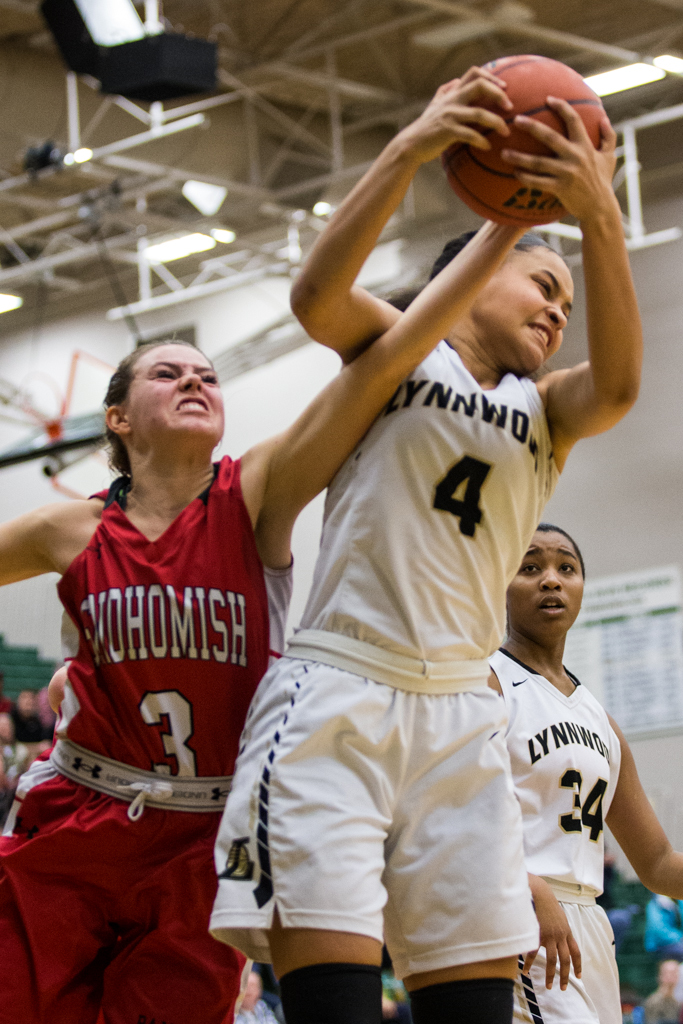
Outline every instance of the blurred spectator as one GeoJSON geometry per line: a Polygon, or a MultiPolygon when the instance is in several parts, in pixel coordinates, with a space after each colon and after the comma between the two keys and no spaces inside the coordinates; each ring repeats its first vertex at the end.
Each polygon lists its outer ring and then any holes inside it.
{"type": "Polygon", "coordinates": [[[49,691],[47,686],[38,691],[37,697],[37,714],[43,728],[43,739],[52,739],[57,716],[50,705],[49,691]]]}
{"type": "Polygon", "coordinates": [[[261,998],[267,1005],[273,1013],[279,1024],[285,1024],[284,1014],[280,996],[280,988],[272,967],[269,963],[254,963],[252,969],[261,976],[262,990],[261,998]]]}
{"type": "Polygon", "coordinates": [[[621,1004],[623,1024],[644,1024],[644,1008],[641,1004],[640,998],[635,991],[627,986],[621,986],[621,1004]]]}
{"type": "Polygon", "coordinates": [[[11,805],[19,776],[28,766],[30,760],[29,747],[16,741],[13,721],[9,713],[3,712],[0,716],[0,824],[4,824],[5,819],[11,805]]]}
{"type": "Polygon", "coordinates": [[[648,903],[646,911],[646,926],[644,938],[645,949],[649,952],[655,953],[659,957],[668,959],[683,960],[683,901],[675,900],[665,896],[655,895],[648,903]]]}
{"type": "Polygon", "coordinates": [[[610,908],[606,912],[614,933],[615,948],[615,952],[619,952],[623,942],[630,929],[633,916],[639,913],[641,908],[636,904],[632,904],[624,908],[610,908]]]}
{"type": "Polygon", "coordinates": [[[13,704],[11,700],[4,696],[4,673],[0,669],[0,713],[11,713],[13,708],[13,704]]]}
{"type": "Polygon", "coordinates": [[[38,714],[38,704],[36,692],[29,690],[24,690],[18,695],[15,707],[12,712],[15,730],[15,735],[18,742],[33,744],[40,744],[45,738],[45,731],[38,714]]]}
{"type": "Polygon", "coordinates": [[[645,1024],[678,1024],[682,1006],[674,997],[674,992],[679,976],[679,963],[675,960],[666,960],[659,965],[659,986],[644,1002],[645,1018],[645,1024]]]}
{"type": "Polygon", "coordinates": [[[261,977],[256,971],[251,971],[249,975],[244,996],[239,1011],[235,1017],[235,1024],[277,1024],[277,1020],[267,1004],[262,998],[263,989],[261,977]]]}
{"type": "Polygon", "coordinates": [[[383,993],[382,998],[382,1020],[392,1020],[397,1022],[397,1024],[411,1024],[412,1020],[409,1002],[396,1002],[383,993]]]}
{"type": "Polygon", "coordinates": [[[606,912],[615,906],[612,889],[616,873],[616,860],[615,855],[608,851],[606,843],[603,864],[603,891],[600,895],[596,897],[596,903],[601,906],[606,912]]]}

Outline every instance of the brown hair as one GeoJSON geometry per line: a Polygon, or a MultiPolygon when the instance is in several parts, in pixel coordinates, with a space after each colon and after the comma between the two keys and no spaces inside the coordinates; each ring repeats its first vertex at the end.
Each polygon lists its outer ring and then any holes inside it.
{"type": "MultiPolygon", "coordinates": [[[[135,366],[142,355],[154,348],[170,345],[180,345],[193,348],[195,351],[199,351],[196,346],[186,341],[169,338],[163,340],[143,343],[120,362],[110,380],[104,403],[105,410],[112,406],[122,405],[128,397],[131,385],[135,375],[135,366]]],[[[109,463],[112,470],[122,475],[131,477],[132,473],[127,449],[124,441],[106,425],[106,445],[109,450],[109,463]]]]}

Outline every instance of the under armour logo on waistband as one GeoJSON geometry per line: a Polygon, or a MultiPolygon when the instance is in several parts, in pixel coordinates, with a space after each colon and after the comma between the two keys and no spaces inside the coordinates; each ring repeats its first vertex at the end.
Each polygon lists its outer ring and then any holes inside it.
{"type": "Polygon", "coordinates": [[[102,770],[102,766],[96,763],[91,765],[87,764],[79,755],[73,760],[72,768],[77,771],[83,771],[89,773],[93,779],[98,779],[102,770]]]}

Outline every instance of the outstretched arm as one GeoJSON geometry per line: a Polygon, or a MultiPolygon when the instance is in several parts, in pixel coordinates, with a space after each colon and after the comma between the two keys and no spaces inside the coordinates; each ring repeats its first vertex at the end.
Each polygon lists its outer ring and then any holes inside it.
{"type": "Polygon", "coordinates": [[[63,573],[77,555],[86,547],[99,521],[103,504],[98,498],[84,501],[61,502],[45,506],[0,525],[0,586],[50,572],[63,573]]]}
{"type": "Polygon", "coordinates": [[[482,287],[497,270],[524,230],[487,222],[459,255],[419,295],[406,312],[329,384],[285,433],[248,451],[242,459],[242,489],[254,526],[260,554],[266,565],[277,567],[289,564],[289,543],[292,526],[300,510],[325,488],[384,407],[403,379],[426,357],[459,317],[466,313],[482,287]]]}
{"type": "Polygon", "coordinates": [[[683,900],[683,854],[673,850],[642,787],[630,747],[617,724],[609,715],[611,725],[619,739],[621,747],[621,764],[617,786],[606,820],[609,827],[643,884],[653,892],[683,900]]]}
{"type": "Polygon", "coordinates": [[[617,423],[634,404],[639,390],[642,360],[642,330],[623,232],[620,209],[611,185],[615,162],[616,135],[604,115],[601,149],[595,150],[579,116],[566,101],[548,98],[548,104],[567,124],[568,138],[529,118],[519,117],[515,122],[556,153],[553,158],[507,151],[507,159],[517,167],[516,177],[524,184],[554,192],[569,212],[579,219],[583,236],[582,248],[586,295],[589,360],[569,370],[551,372],[537,385],[545,402],[556,461],[561,470],[572,446],[581,438],[604,432],[617,423]]]}
{"type": "Polygon", "coordinates": [[[292,309],[311,337],[338,352],[348,363],[371,342],[390,328],[400,315],[393,307],[353,283],[389,219],[399,206],[419,166],[437,157],[453,142],[462,141],[481,149],[490,149],[490,144],[477,128],[491,129],[507,136],[510,132],[501,116],[476,105],[484,102],[505,111],[512,108],[500,80],[485,70],[473,67],[462,78],[442,85],[421,116],[395,136],[336,212],[325,231],[319,238],[291,293],[292,309]]]}

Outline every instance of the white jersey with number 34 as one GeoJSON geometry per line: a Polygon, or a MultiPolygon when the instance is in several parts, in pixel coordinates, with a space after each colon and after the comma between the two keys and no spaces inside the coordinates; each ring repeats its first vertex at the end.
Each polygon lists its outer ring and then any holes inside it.
{"type": "Polygon", "coordinates": [[[508,712],[509,723],[506,736],[516,794],[521,804],[523,819],[525,861],[528,872],[563,882],[588,886],[598,894],[603,890],[604,824],[618,780],[621,756],[620,744],[604,709],[585,686],[578,684],[571,696],[566,696],[544,677],[536,673],[504,651],[497,651],[490,659],[490,664],[500,683],[508,712]]]}
{"type": "Polygon", "coordinates": [[[321,549],[302,627],[344,634],[414,658],[430,660],[481,659],[489,656],[502,640],[505,618],[505,592],[524,554],[557,480],[545,412],[536,387],[530,380],[506,374],[495,389],[482,390],[450,345],[442,341],[400,388],[332,482],[328,492],[321,549]]]}

